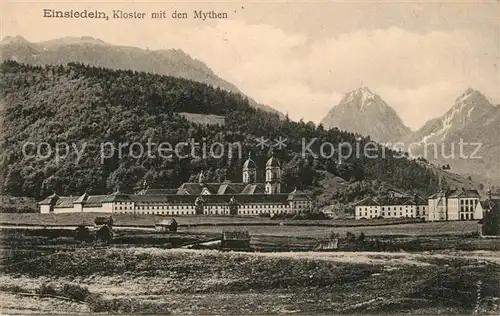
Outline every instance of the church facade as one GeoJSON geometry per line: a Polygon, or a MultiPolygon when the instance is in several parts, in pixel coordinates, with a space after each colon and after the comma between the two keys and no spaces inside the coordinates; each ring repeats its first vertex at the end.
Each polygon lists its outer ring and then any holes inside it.
{"type": "Polygon", "coordinates": [[[287,193],[281,193],[281,182],[282,170],[279,162],[273,155],[265,164],[265,177],[264,182],[257,182],[257,166],[250,156],[244,163],[242,169],[242,182],[212,183],[205,183],[203,172],[200,173],[198,182],[185,183],[175,189],[146,189],[134,194],[126,194],[118,191],[108,195],[89,195],[85,193],[76,197],[59,196],[55,193],[39,203],[40,213],[71,213],[88,212],[111,213],[151,214],[162,215],[230,215],[257,216],[263,214],[284,214],[297,213],[312,210],[312,199],[306,194],[297,190],[287,193]]]}

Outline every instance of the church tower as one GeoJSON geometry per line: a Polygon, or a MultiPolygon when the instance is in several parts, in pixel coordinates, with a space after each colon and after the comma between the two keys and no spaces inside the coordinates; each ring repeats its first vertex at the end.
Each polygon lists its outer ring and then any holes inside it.
{"type": "Polygon", "coordinates": [[[202,171],[200,172],[198,180],[199,184],[201,184],[205,183],[204,170],[200,170],[202,171]]]}
{"type": "Polygon", "coordinates": [[[271,153],[271,158],[267,161],[265,169],[265,190],[266,194],[279,194],[280,192],[281,170],[279,161],[271,153]]]}
{"type": "Polygon", "coordinates": [[[249,151],[249,154],[248,159],[244,162],[243,167],[242,173],[243,183],[251,183],[255,182],[256,178],[256,166],[255,162],[251,159],[251,154],[249,151]]]}

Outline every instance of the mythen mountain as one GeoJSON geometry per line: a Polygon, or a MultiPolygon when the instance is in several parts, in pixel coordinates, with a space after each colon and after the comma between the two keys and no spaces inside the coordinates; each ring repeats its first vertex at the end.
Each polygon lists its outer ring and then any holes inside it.
{"type": "Polygon", "coordinates": [[[337,106],[332,108],[321,122],[325,128],[337,127],[341,130],[346,130],[358,133],[364,136],[370,136],[371,139],[381,142],[387,142],[395,139],[399,139],[408,135],[411,131],[402,121],[396,112],[378,95],[373,93],[366,87],[361,88],[350,92],[345,95],[337,106]]]}
{"type": "Polygon", "coordinates": [[[455,172],[466,174],[477,175],[495,180],[500,180],[500,136],[498,128],[500,124],[500,106],[495,106],[480,92],[468,87],[455,101],[454,105],[441,117],[429,120],[422,128],[402,139],[407,147],[411,145],[414,153],[425,155],[427,159],[437,161],[443,164],[449,164],[455,172]]]}
{"type": "MultiPolygon", "coordinates": [[[[204,83],[236,93],[243,94],[239,89],[232,84],[219,77],[206,65],[202,62],[193,58],[181,50],[177,49],[154,50],[112,45],[92,37],[67,37],[36,43],[32,43],[19,36],[14,37],[5,37],[0,44],[1,60],[14,60],[19,62],[40,65],[48,64],[53,65],[64,64],[75,62],[113,69],[123,69],[146,72],[182,78],[204,83]]],[[[250,105],[271,112],[282,114],[267,105],[260,104],[249,98],[250,105]]]]}
{"type": "Polygon", "coordinates": [[[482,93],[469,87],[465,92],[460,95],[455,101],[454,105],[441,117],[429,120],[424,126],[404,139],[408,142],[441,142],[446,141],[456,133],[462,133],[472,128],[471,133],[474,128],[481,127],[474,124],[470,124],[484,117],[488,112],[496,110],[495,108],[482,93]]]}

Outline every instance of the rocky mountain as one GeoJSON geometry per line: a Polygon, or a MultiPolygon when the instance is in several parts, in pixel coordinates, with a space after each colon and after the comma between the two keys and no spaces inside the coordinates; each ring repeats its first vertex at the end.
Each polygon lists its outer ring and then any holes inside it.
{"type": "Polygon", "coordinates": [[[454,105],[441,117],[429,120],[424,126],[404,139],[406,146],[412,145],[414,154],[424,155],[426,159],[443,164],[449,164],[454,172],[471,175],[476,175],[494,180],[500,180],[500,106],[495,106],[479,91],[469,88],[456,99],[454,105]],[[424,150],[427,145],[427,151],[424,150]]]}
{"type": "MultiPolygon", "coordinates": [[[[241,91],[232,84],[219,77],[206,65],[202,62],[193,58],[181,50],[176,49],[156,50],[145,50],[133,47],[118,46],[109,44],[101,40],[90,37],[67,37],[36,43],[32,43],[19,36],[14,37],[5,37],[0,44],[1,56],[2,60],[12,59],[18,62],[39,65],[49,64],[53,65],[77,62],[99,67],[140,71],[182,78],[204,83],[243,95],[241,91]]],[[[250,105],[266,111],[283,114],[266,105],[260,104],[249,98],[250,105]]]]}
{"type": "Polygon", "coordinates": [[[470,123],[482,121],[484,116],[491,111],[495,111],[495,107],[489,101],[482,93],[476,90],[469,88],[456,99],[454,104],[442,117],[429,120],[423,127],[411,134],[406,138],[406,142],[418,142],[427,143],[447,141],[456,134],[460,134],[464,135],[470,132],[474,133],[474,128],[481,127],[470,123]]]}
{"type": "Polygon", "coordinates": [[[412,132],[402,121],[396,112],[378,95],[373,93],[366,87],[350,92],[345,95],[338,105],[332,108],[321,122],[327,128],[336,127],[340,129],[358,133],[365,136],[369,136],[374,140],[381,142],[387,142],[396,139],[401,139],[412,132]]]}

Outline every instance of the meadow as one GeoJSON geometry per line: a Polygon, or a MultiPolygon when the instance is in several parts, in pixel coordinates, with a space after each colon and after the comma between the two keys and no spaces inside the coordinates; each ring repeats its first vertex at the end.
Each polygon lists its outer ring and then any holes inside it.
{"type": "Polygon", "coordinates": [[[325,314],[404,314],[408,313],[429,314],[497,314],[500,294],[498,252],[431,253],[414,255],[403,253],[324,253],[303,252],[299,253],[222,253],[218,251],[145,248],[101,248],[97,249],[79,249],[34,257],[29,254],[2,253],[2,269],[4,273],[0,278],[0,303],[4,313],[24,313],[28,312],[86,314],[100,312],[130,314],[272,314],[280,313],[304,315],[316,313],[325,314]]]}
{"type": "MultiPolygon", "coordinates": [[[[184,216],[167,216],[147,214],[113,214],[114,224],[116,226],[154,227],[155,223],[166,218],[170,218],[175,217],[180,226],[228,225],[280,225],[281,222],[287,225],[308,225],[332,227],[339,226],[360,226],[383,225],[391,225],[399,223],[415,223],[419,220],[405,218],[401,219],[384,219],[362,220],[347,219],[335,220],[272,220],[265,217],[243,216],[206,216],[202,215],[184,216]]],[[[58,214],[24,213],[0,213],[0,225],[29,225],[62,226],[93,225],[94,218],[98,216],[110,216],[110,213],[62,213],[58,214]]]]}
{"type": "Polygon", "coordinates": [[[224,225],[180,227],[179,231],[204,233],[211,232],[221,232],[226,229],[241,229],[248,230],[251,235],[261,235],[299,237],[322,238],[327,236],[332,232],[344,235],[348,232],[356,234],[363,233],[368,236],[384,236],[388,235],[401,236],[421,236],[444,235],[465,235],[477,232],[477,223],[472,221],[440,222],[430,222],[403,224],[394,223],[390,225],[386,224],[377,225],[373,224],[360,226],[364,222],[358,221],[355,222],[345,220],[330,226],[323,225],[321,226],[312,224],[303,226],[286,224],[282,225],[243,225],[224,225]]]}
{"type": "Polygon", "coordinates": [[[477,238],[477,222],[451,222],[405,223],[383,220],[365,221],[343,220],[313,221],[270,220],[266,218],[189,216],[176,218],[180,225],[177,232],[159,233],[152,229],[155,222],[165,217],[153,216],[114,215],[117,226],[111,245],[80,242],[74,239],[74,229],[70,226],[82,219],[90,226],[97,214],[2,214],[2,222],[37,225],[48,227],[2,228],[2,250],[0,254],[0,306],[4,313],[16,314],[33,313],[87,315],[94,313],[133,314],[299,314],[404,314],[409,313],[432,314],[497,314],[499,303],[500,245],[497,241],[477,238]],[[222,252],[215,250],[200,250],[180,249],[183,245],[201,243],[219,238],[223,229],[245,229],[251,233],[251,252],[222,252]],[[327,240],[332,233],[340,237],[338,251],[315,252],[318,245],[327,240]],[[355,235],[356,241],[346,242],[348,232],[355,235]]]}

